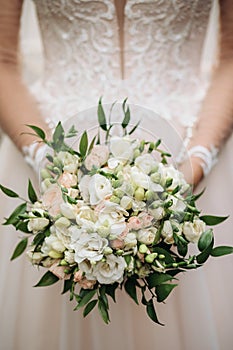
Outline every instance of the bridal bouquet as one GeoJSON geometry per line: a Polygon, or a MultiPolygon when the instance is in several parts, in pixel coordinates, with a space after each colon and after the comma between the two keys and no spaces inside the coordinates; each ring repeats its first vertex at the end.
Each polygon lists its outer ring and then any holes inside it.
{"type": "MultiPolygon", "coordinates": [[[[100,99],[98,107],[99,130],[89,143],[88,131],[83,132],[76,147],[68,146],[67,139],[74,136],[77,141],[77,132],[73,126],[65,133],[62,124],[58,123],[51,140],[47,140],[43,130],[35,126],[30,126],[43,143],[47,145],[49,151],[41,171],[41,196],[37,195],[29,179],[28,200],[24,200],[5,221],[4,225],[12,225],[22,233],[22,237],[13,254],[11,260],[25,252],[32,264],[45,268],[46,272],[36,286],[49,286],[62,279],[64,283],[63,293],[70,292],[70,300],[75,300],[77,304],[75,310],[83,308],[84,318],[97,306],[104,323],[109,323],[109,297],[116,301],[115,294],[117,288],[124,289],[135,302],[145,305],[148,316],[155,322],[160,324],[155,309],[155,301],[162,303],[177,285],[177,275],[182,272],[202,266],[210,256],[217,256],[232,253],[232,248],[223,246],[214,248],[213,230],[207,226],[216,225],[227,218],[201,215],[195,203],[200,195],[194,195],[180,172],[166,160],[170,155],[161,149],[161,140],[149,141],[132,137],[139,124],[130,127],[130,108],[123,102],[123,121],[116,126],[122,130],[118,136],[113,132],[115,125],[108,121],[100,99]],[[196,247],[196,254],[192,255],[188,252],[191,245],[196,247]]],[[[19,198],[17,193],[1,185],[1,189],[7,196],[19,198]]]]}

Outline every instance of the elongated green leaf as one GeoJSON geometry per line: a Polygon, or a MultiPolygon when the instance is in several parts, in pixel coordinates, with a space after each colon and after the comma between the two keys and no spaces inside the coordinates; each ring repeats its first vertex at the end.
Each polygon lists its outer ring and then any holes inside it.
{"type": "Polygon", "coordinates": [[[130,297],[134,300],[137,305],[138,303],[136,287],[136,280],[132,278],[128,278],[125,283],[124,288],[125,286],[125,290],[130,297]]]}
{"type": "Polygon", "coordinates": [[[164,260],[166,264],[170,264],[174,262],[174,261],[170,253],[165,249],[155,246],[153,249],[153,252],[155,252],[159,254],[161,254],[165,256],[165,259],[164,260]]]}
{"type": "Polygon", "coordinates": [[[174,278],[170,275],[165,273],[154,272],[154,273],[149,275],[146,279],[150,288],[156,287],[157,286],[165,282],[170,281],[174,278]]]}
{"type": "Polygon", "coordinates": [[[31,202],[34,203],[38,200],[37,197],[36,193],[30,180],[29,178],[28,187],[28,197],[31,202]]]}
{"type": "Polygon", "coordinates": [[[96,305],[98,301],[97,299],[93,299],[95,300],[90,301],[86,306],[83,312],[83,316],[85,317],[93,310],[96,305]]]}
{"type": "Polygon", "coordinates": [[[74,310],[76,310],[82,307],[88,303],[96,293],[98,291],[95,289],[91,290],[85,290],[85,293],[83,297],[82,296],[80,301],[74,310]]]}
{"type": "Polygon", "coordinates": [[[172,291],[178,284],[161,284],[156,287],[157,301],[159,302],[163,302],[169,295],[172,291]]]}
{"type": "Polygon", "coordinates": [[[92,140],[88,148],[88,155],[90,153],[93,148],[95,144],[95,141],[97,137],[97,135],[95,135],[92,140]]]}
{"type": "Polygon", "coordinates": [[[64,130],[60,121],[57,125],[53,134],[53,139],[52,146],[56,151],[60,151],[62,146],[64,142],[64,137],[65,135],[64,130]]]}
{"type": "Polygon", "coordinates": [[[105,289],[106,294],[107,294],[112,298],[114,302],[116,302],[115,295],[117,287],[118,289],[119,283],[115,282],[114,284],[106,285],[106,291],[105,289]]]}
{"type": "Polygon", "coordinates": [[[213,230],[211,229],[208,230],[202,233],[198,241],[198,248],[200,251],[204,251],[211,243],[213,239],[213,230]]]}
{"type": "Polygon", "coordinates": [[[102,100],[100,97],[98,105],[98,109],[97,114],[98,112],[98,119],[99,125],[103,130],[107,131],[107,126],[105,113],[102,106],[102,100]]]}
{"type": "Polygon", "coordinates": [[[201,216],[200,219],[204,221],[207,225],[212,226],[219,224],[227,219],[230,216],[217,216],[207,215],[203,215],[205,216],[201,216]]]}
{"type": "Polygon", "coordinates": [[[122,125],[123,130],[124,129],[128,126],[130,119],[130,110],[128,106],[125,112],[124,110],[124,118],[121,125],[122,125]]]}
{"type": "Polygon", "coordinates": [[[210,244],[206,249],[196,256],[197,263],[199,264],[203,264],[209,257],[211,253],[214,243],[214,239],[213,238],[210,244]]]}
{"type": "Polygon", "coordinates": [[[13,260],[22,254],[25,250],[27,246],[28,242],[28,238],[25,238],[21,240],[16,247],[14,251],[12,257],[11,255],[11,260],[13,260]]]}
{"type": "Polygon", "coordinates": [[[77,135],[78,131],[76,129],[74,125],[72,125],[68,132],[65,136],[67,138],[71,138],[77,135]]]}
{"type": "Polygon", "coordinates": [[[88,145],[88,138],[87,133],[88,132],[84,131],[81,137],[81,139],[79,145],[79,151],[82,157],[85,157],[87,151],[88,145]]]}
{"type": "Polygon", "coordinates": [[[134,132],[138,127],[140,123],[140,121],[138,121],[136,125],[134,125],[132,129],[127,133],[130,135],[134,133],[134,132]]]}
{"type": "Polygon", "coordinates": [[[73,279],[67,279],[69,280],[64,280],[64,284],[62,293],[60,294],[64,294],[68,291],[71,290],[74,282],[73,283],[73,279]]]}
{"type": "Polygon", "coordinates": [[[101,316],[103,320],[106,324],[108,324],[110,320],[109,321],[109,316],[108,311],[103,301],[101,300],[103,299],[99,299],[98,304],[98,309],[101,316]]]}
{"type": "Polygon", "coordinates": [[[36,134],[37,136],[43,140],[47,139],[46,138],[45,132],[40,128],[34,125],[26,125],[33,130],[36,134]]]}
{"type": "Polygon", "coordinates": [[[53,272],[47,271],[42,277],[40,280],[34,287],[40,287],[47,286],[51,285],[55,283],[60,279],[52,273],[53,272]]]}
{"type": "Polygon", "coordinates": [[[19,220],[18,216],[25,213],[26,209],[26,203],[22,203],[24,204],[20,204],[6,220],[3,224],[4,225],[11,225],[9,224],[15,225],[19,220]]]}
{"type": "Polygon", "coordinates": [[[1,189],[3,193],[10,197],[18,198],[19,196],[17,193],[8,188],[1,185],[0,184],[0,189],[1,189]]]}
{"type": "Polygon", "coordinates": [[[17,230],[18,230],[22,232],[31,234],[31,233],[28,229],[28,221],[21,221],[15,224],[16,231],[17,230]]]}
{"type": "Polygon", "coordinates": [[[232,254],[233,252],[233,247],[229,246],[218,246],[220,247],[216,247],[211,250],[211,256],[216,257],[222,256],[225,255],[232,254]]]}
{"type": "Polygon", "coordinates": [[[147,313],[151,320],[156,323],[162,326],[164,326],[164,324],[159,321],[157,316],[153,302],[153,301],[151,298],[150,301],[147,303],[146,308],[147,313]]]}

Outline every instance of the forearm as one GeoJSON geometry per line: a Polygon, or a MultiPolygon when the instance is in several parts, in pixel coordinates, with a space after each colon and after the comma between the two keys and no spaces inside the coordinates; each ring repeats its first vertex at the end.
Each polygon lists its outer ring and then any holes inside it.
{"type": "Polygon", "coordinates": [[[46,130],[47,128],[35,101],[22,81],[20,75],[16,67],[10,65],[5,63],[0,63],[0,120],[1,126],[5,133],[10,137],[20,150],[21,150],[23,146],[31,144],[36,138],[27,134],[32,131],[25,125],[30,124],[39,126],[46,130]]]}
{"type": "Polygon", "coordinates": [[[213,76],[213,78],[200,112],[197,124],[194,130],[193,137],[190,143],[190,147],[197,145],[201,145],[207,148],[214,147],[220,149],[231,134],[233,129],[233,60],[231,61],[220,64],[213,76]]]}

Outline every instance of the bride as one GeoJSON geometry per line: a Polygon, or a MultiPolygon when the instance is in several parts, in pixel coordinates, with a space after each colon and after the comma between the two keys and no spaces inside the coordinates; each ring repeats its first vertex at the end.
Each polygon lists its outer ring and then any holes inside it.
{"type": "MultiPolygon", "coordinates": [[[[207,188],[199,204],[206,213],[226,215],[232,213],[232,159],[230,135],[233,125],[233,3],[229,0],[196,0],[192,1],[176,0],[34,0],[42,37],[44,52],[44,72],[39,81],[27,86],[22,80],[18,55],[20,19],[23,0],[0,1],[0,122],[5,135],[2,140],[0,182],[23,195],[28,177],[32,177],[33,173],[22,157],[34,159],[38,151],[32,146],[34,138],[26,134],[26,124],[37,125],[49,131],[49,126],[97,103],[99,96],[104,96],[104,102],[120,101],[127,96],[130,103],[139,104],[154,110],[175,127],[183,137],[184,145],[188,148],[193,171],[193,178],[187,173],[184,160],[183,169],[188,181],[207,188]],[[218,63],[216,52],[209,49],[217,39],[217,31],[212,35],[218,23],[218,9],[220,26],[218,63]],[[218,162],[209,175],[211,167],[216,161],[216,150],[221,150],[218,162]],[[213,68],[211,76],[205,73],[206,64],[213,68]]],[[[111,325],[104,325],[96,312],[83,320],[81,314],[72,311],[72,306],[65,296],[61,296],[59,286],[42,289],[32,289],[40,276],[23,257],[13,262],[8,262],[16,242],[15,231],[2,226],[0,238],[0,312],[1,316],[0,339],[0,350],[44,349],[119,349],[170,349],[178,350],[209,349],[214,350],[231,349],[233,342],[232,325],[233,295],[232,260],[230,256],[217,261],[210,261],[205,269],[193,272],[180,278],[180,285],[165,305],[158,305],[158,315],[167,323],[165,327],[155,326],[146,316],[144,310],[134,305],[128,297],[119,292],[117,305],[111,305],[111,325]]],[[[218,243],[232,244],[231,230],[233,222],[233,215],[228,221],[215,230],[218,243]]],[[[1,196],[1,218],[8,216],[14,204],[1,196]]],[[[84,126],[84,120],[79,121],[84,126]]]]}

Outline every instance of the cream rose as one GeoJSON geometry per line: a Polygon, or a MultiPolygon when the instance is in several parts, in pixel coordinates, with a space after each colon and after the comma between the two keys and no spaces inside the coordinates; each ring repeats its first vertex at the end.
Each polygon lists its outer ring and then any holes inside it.
{"type": "Polygon", "coordinates": [[[28,230],[35,233],[39,231],[41,231],[45,229],[49,224],[49,219],[42,217],[37,217],[33,218],[30,218],[27,227],[28,225],[28,230]]]}
{"type": "Polygon", "coordinates": [[[91,205],[95,205],[101,202],[101,200],[102,200],[106,199],[104,198],[112,194],[112,188],[111,183],[106,177],[99,174],[96,174],[92,176],[88,185],[88,189],[90,197],[90,203],[91,205]]]}
{"type": "Polygon", "coordinates": [[[111,284],[115,282],[119,282],[118,283],[122,282],[125,268],[127,267],[125,260],[123,257],[118,257],[112,254],[108,255],[107,254],[105,261],[101,261],[96,264],[93,268],[93,274],[96,278],[99,283],[106,284],[111,284]]]}
{"type": "Polygon", "coordinates": [[[101,145],[95,145],[92,150],[91,152],[86,158],[84,163],[87,170],[91,170],[94,166],[95,167],[99,168],[107,162],[109,156],[109,152],[107,146],[101,145]]]}
{"type": "Polygon", "coordinates": [[[125,163],[133,158],[134,150],[137,146],[137,143],[131,139],[127,137],[123,137],[113,136],[110,140],[110,151],[114,159],[116,159],[124,164],[125,163]]]}
{"type": "Polygon", "coordinates": [[[184,222],[183,225],[183,232],[187,240],[193,243],[197,243],[201,235],[206,229],[206,225],[202,220],[198,219],[194,219],[194,221],[192,222],[184,222]]]}
{"type": "Polygon", "coordinates": [[[108,245],[108,240],[99,236],[97,233],[89,233],[83,232],[85,233],[82,233],[77,241],[71,244],[71,247],[74,249],[75,253],[75,260],[78,264],[86,259],[87,259],[92,262],[95,262],[100,260],[103,258],[103,254],[104,250],[108,245]]]}
{"type": "Polygon", "coordinates": [[[141,243],[148,245],[152,244],[154,242],[158,229],[154,227],[150,227],[152,228],[143,229],[139,230],[137,234],[138,241],[141,243]]]}
{"type": "Polygon", "coordinates": [[[136,166],[142,171],[146,174],[149,174],[152,170],[157,164],[157,163],[154,158],[153,158],[151,154],[144,154],[136,158],[135,163],[136,166]]]}

